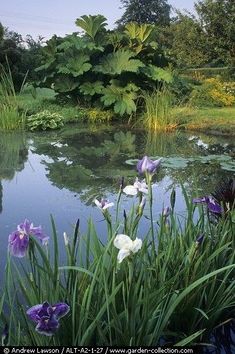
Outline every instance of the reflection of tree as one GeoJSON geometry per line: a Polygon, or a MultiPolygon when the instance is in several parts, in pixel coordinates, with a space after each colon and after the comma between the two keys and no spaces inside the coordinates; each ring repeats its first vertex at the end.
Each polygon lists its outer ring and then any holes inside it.
{"type": "Polygon", "coordinates": [[[44,138],[35,136],[34,143],[36,153],[47,155],[53,162],[44,161],[47,171],[47,175],[50,181],[59,188],[67,188],[72,191],[80,194],[80,198],[88,203],[98,195],[104,195],[110,192],[116,192],[119,187],[119,181],[123,175],[128,177],[135,176],[135,172],[129,167],[122,163],[130,157],[136,157],[135,135],[129,132],[116,131],[115,129],[110,128],[100,131],[66,129],[62,132],[56,135],[44,135],[44,138]]]}
{"type": "Polygon", "coordinates": [[[24,166],[24,162],[27,160],[28,150],[26,146],[25,135],[21,132],[14,132],[12,133],[0,133],[0,213],[2,210],[2,193],[3,195],[1,180],[5,179],[9,180],[13,179],[16,171],[21,171],[24,166]]]}
{"type": "MultiPolygon", "coordinates": [[[[34,136],[34,140],[35,152],[49,157],[51,160],[45,159],[44,161],[47,171],[47,175],[50,181],[59,188],[66,188],[76,193],[80,194],[81,199],[89,203],[95,196],[99,195],[116,192],[118,188],[119,181],[122,176],[126,177],[126,181],[131,182],[136,175],[135,167],[127,165],[125,161],[132,158],[140,158],[145,154],[152,156],[174,157],[178,156],[187,157],[206,156],[212,147],[219,146],[218,151],[213,149],[213,153],[220,153],[220,144],[218,144],[218,138],[204,137],[200,135],[200,141],[206,142],[208,148],[197,144],[199,138],[188,139],[191,135],[179,132],[166,134],[147,134],[144,132],[128,132],[125,127],[111,128],[107,128],[95,131],[87,129],[73,128],[67,128],[59,132],[40,134],[40,137],[34,136]]],[[[170,188],[174,185],[184,184],[190,195],[195,188],[199,189],[203,187],[203,191],[208,193],[211,192],[218,181],[225,173],[216,162],[210,162],[210,164],[203,164],[199,161],[191,161],[186,167],[168,168],[162,168],[157,176],[158,182],[166,176],[171,177],[168,181],[170,188]]]]}

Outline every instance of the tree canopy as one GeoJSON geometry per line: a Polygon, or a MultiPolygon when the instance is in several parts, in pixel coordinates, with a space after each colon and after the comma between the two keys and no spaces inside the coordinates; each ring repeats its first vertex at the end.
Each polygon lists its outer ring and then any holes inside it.
{"type": "Polygon", "coordinates": [[[170,14],[171,6],[169,5],[167,0],[121,0],[121,2],[125,11],[123,15],[117,22],[118,25],[124,25],[130,22],[136,22],[140,24],[146,23],[158,25],[166,25],[170,23],[170,14]]]}

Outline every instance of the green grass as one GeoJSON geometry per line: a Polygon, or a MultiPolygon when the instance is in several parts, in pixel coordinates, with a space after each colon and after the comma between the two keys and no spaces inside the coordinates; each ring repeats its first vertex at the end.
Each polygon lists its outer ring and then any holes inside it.
{"type": "Polygon", "coordinates": [[[196,109],[188,107],[183,108],[175,108],[174,113],[178,118],[178,122],[180,126],[184,128],[190,130],[195,130],[209,132],[218,134],[222,134],[235,135],[235,107],[213,108],[200,108],[196,109]]]}

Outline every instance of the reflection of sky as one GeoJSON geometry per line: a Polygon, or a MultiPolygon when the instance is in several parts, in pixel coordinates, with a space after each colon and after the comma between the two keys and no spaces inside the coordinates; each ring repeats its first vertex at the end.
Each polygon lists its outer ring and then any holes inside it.
{"type": "MultiPolygon", "coordinates": [[[[58,232],[59,244],[62,248],[64,242],[63,237],[63,233],[65,230],[68,234],[72,234],[74,224],[79,217],[80,221],[80,231],[85,234],[88,220],[91,216],[96,226],[99,237],[105,242],[106,238],[106,226],[100,211],[90,203],[87,203],[83,196],[91,187],[92,179],[89,180],[90,185],[82,184],[82,189],[79,193],[71,191],[65,188],[59,188],[53,184],[47,177],[46,165],[41,161],[44,160],[53,164],[53,160],[44,155],[39,155],[29,151],[29,155],[22,171],[16,172],[12,180],[2,180],[3,194],[3,201],[2,199],[3,210],[0,216],[0,228],[1,232],[0,251],[0,266],[2,270],[4,266],[6,258],[8,236],[10,232],[16,229],[17,224],[27,218],[36,225],[41,225],[47,234],[51,235],[50,214],[52,214],[55,220],[58,232]]],[[[180,180],[182,176],[175,169],[171,174],[171,178],[166,172],[161,172],[162,179],[153,185],[154,197],[154,220],[157,220],[164,206],[169,206],[171,189],[167,189],[172,183],[172,178],[180,180]]],[[[106,196],[111,201],[115,202],[118,191],[118,185],[107,179],[100,179],[103,183],[95,185],[94,193],[100,194],[100,189],[107,191],[106,196]]],[[[176,191],[176,205],[175,209],[179,215],[184,216],[185,204],[182,197],[179,185],[175,185],[176,191]]],[[[128,212],[131,206],[135,203],[136,199],[131,197],[123,196],[120,207],[121,220],[124,209],[128,212]]],[[[145,234],[149,224],[148,218],[143,218],[137,235],[141,237],[145,234]]],[[[125,165],[126,156],[122,156],[123,162],[122,168],[132,171],[132,167],[125,165]]],[[[193,178],[193,174],[191,175],[186,173],[187,181],[193,178]]],[[[134,153],[136,157],[140,155],[140,149],[134,153]]],[[[188,171],[194,172],[194,164],[188,171]]],[[[144,214],[148,214],[148,206],[146,206],[144,214]]],[[[127,182],[130,183],[134,178],[130,177],[127,182]]],[[[208,165],[205,165],[204,171],[209,169],[208,165]]],[[[57,149],[62,148],[61,144],[57,145],[57,149]]],[[[29,144],[33,145],[33,141],[29,139],[29,144]]],[[[115,207],[110,211],[115,214],[115,207]]],[[[118,231],[123,232],[122,225],[118,231]]],[[[82,161],[82,157],[79,157],[78,162],[82,161]]],[[[79,154],[79,145],[76,150],[79,154]]],[[[112,166],[103,164],[103,169],[106,166],[112,166]]],[[[109,170],[105,171],[108,175],[109,170]]],[[[50,144],[50,137],[48,143],[50,144]]]]}
{"type": "MultiPolygon", "coordinates": [[[[106,234],[106,226],[102,214],[96,207],[84,205],[79,199],[79,195],[75,194],[64,188],[60,189],[52,185],[45,175],[45,166],[40,162],[44,156],[29,153],[29,159],[25,164],[25,168],[20,172],[16,173],[14,179],[10,181],[2,181],[3,189],[3,211],[0,215],[1,242],[0,253],[0,266],[4,267],[6,255],[8,236],[11,231],[16,229],[17,224],[26,218],[33,222],[36,226],[41,225],[47,234],[51,235],[50,214],[52,214],[56,222],[58,232],[59,244],[63,246],[63,233],[65,230],[68,234],[72,234],[73,227],[77,219],[80,218],[81,232],[85,232],[88,219],[92,217],[96,226],[99,235],[105,242],[106,234]]],[[[165,194],[164,186],[169,183],[169,178],[165,177],[160,183],[154,185],[154,194],[155,210],[154,208],[155,219],[160,214],[163,206],[163,200],[165,205],[169,205],[169,193],[165,194]]],[[[131,206],[138,199],[130,197],[124,196],[120,207],[120,214],[122,218],[124,209],[128,212],[131,206]]],[[[148,224],[147,219],[143,219],[143,223],[139,231],[139,236],[141,236],[148,224]]],[[[180,199],[177,199],[176,208],[182,212],[184,208],[180,199]]],[[[117,195],[108,194],[109,201],[115,201],[117,195]]],[[[148,214],[148,206],[144,212],[148,214]]],[[[115,212],[114,207],[111,213],[115,212]]]]}

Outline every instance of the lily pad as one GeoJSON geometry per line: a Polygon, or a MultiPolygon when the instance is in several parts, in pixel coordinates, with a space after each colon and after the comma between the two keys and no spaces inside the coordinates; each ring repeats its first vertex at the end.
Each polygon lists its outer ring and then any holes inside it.
{"type": "Polygon", "coordinates": [[[221,169],[228,171],[235,172],[235,161],[230,161],[228,162],[224,162],[220,163],[221,169]]]}

